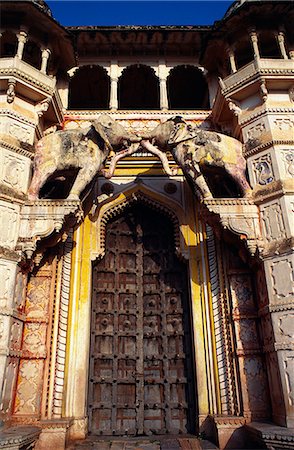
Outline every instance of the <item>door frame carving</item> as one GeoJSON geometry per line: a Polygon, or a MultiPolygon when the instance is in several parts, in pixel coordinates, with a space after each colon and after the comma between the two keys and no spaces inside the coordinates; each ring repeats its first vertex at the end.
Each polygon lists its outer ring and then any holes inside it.
{"type": "Polygon", "coordinates": [[[190,293],[192,317],[192,338],[195,350],[196,398],[198,413],[196,429],[200,427],[209,414],[214,413],[214,407],[211,403],[212,390],[217,390],[216,367],[214,367],[214,356],[206,353],[207,339],[211,339],[208,331],[212,327],[211,320],[206,314],[207,308],[206,304],[210,296],[209,291],[206,252],[204,244],[205,226],[198,218],[198,206],[188,187],[183,183],[182,189],[185,201],[185,209],[177,202],[160,193],[154,191],[143,185],[137,184],[99,204],[94,214],[89,214],[74,234],[74,246],[72,256],[72,279],[71,284],[69,324],[67,338],[67,356],[65,374],[65,394],[63,404],[63,417],[72,417],[80,426],[72,426],[71,437],[80,439],[87,434],[87,404],[90,342],[91,303],[92,289],[92,262],[103,256],[105,249],[104,233],[108,220],[117,215],[132,202],[138,201],[168,216],[173,224],[176,250],[179,256],[189,260],[188,269],[190,280],[190,293]]]}

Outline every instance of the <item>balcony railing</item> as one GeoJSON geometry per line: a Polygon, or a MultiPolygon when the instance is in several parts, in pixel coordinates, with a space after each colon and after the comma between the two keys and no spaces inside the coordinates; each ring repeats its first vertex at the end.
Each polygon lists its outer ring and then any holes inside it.
{"type": "Polygon", "coordinates": [[[17,57],[12,58],[0,58],[0,78],[6,78],[10,76],[17,77],[24,81],[29,83],[42,90],[50,93],[54,90],[56,83],[56,78],[48,75],[42,72],[36,68],[25,62],[17,57]]]}
{"type": "Polygon", "coordinates": [[[245,82],[258,75],[285,75],[285,73],[294,74],[294,60],[288,59],[266,59],[262,58],[260,59],[256,59],[251,62],[238,70],[237,72],[231,74],[225,78],[223,80],[224,87],[223,90],[228,90],[237,85],[245,82]]]}

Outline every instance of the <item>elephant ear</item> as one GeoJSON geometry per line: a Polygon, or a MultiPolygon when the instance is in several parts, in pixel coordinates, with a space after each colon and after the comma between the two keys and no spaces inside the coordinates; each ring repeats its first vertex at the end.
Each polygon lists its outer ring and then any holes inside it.
{"type": "Polygon", "coordinates": [[[113,151],[113,148],[110,142],[103,126],[97,121],[96,120],[93,124],[93,126],[98,134],[99,134],[105,143],[106,147],[110,150],[108,151],[113,151]]]}
{"type": "Polygon", "coordinates": [[[177,125],[176,123],[169,137],[168,144],[170,145],[177,144],[189,138],[188,135],[187,125],[184,123],[178,123],[177,125]]]}
{"type": "Polygon", "coordinates": [[[195,128],[192,128],[188,125],[185,123],[179,123],[175,125],[173,130],[170,135],[168,143],[170,145],[177,144],[187,140],[192,139],[198,136],[199,134],[199,129],[194,127],[195,128]]]}

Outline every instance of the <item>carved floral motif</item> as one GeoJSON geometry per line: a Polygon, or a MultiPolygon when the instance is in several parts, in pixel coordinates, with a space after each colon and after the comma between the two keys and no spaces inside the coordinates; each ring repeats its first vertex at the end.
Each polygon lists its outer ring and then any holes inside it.
{"type": "Polygon", "coordinates": [[[27,296],[26,308],[26,312],[27,316],[32,317],[46,317],[48,307],[50,288],[51,281],[50,278],[40,277],[38,278],[33,278],[28,285],[27,296]]]}
{"type": "Polygon", "coordinates": [[[19,377],[16,397],[15,404],[15,414],[26,414],[24,415],[34,414],[38,413],[41,399],[40,392],[41,387],[42,383],[43,369],[43,360],[24,360],[20,362],[19,377]]]}

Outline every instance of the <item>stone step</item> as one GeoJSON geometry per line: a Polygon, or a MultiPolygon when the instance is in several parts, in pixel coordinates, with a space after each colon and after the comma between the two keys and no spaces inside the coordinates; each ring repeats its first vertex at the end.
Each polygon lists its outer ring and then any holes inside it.
{"type": "Polygon", "coordinates": [[[194,437],[167,437],[146,438],[146,437],[138,438],[140,437],[130,438],[110,438],[90,437],[83,441],[77,442],[68,447],[68,450],[217,450],[216,446],[208,441],[198,439],[194,437]]]}

